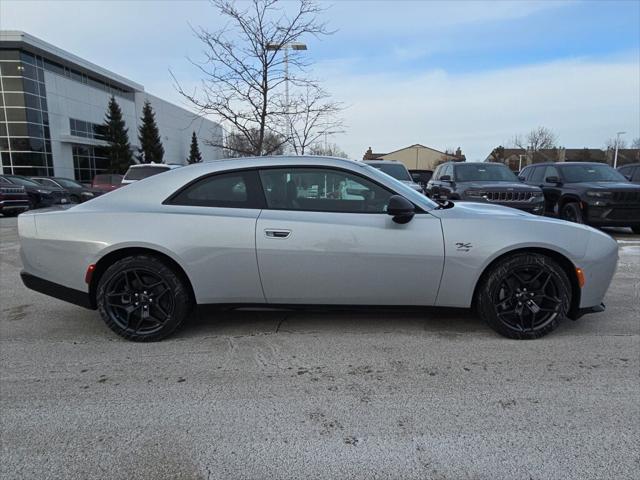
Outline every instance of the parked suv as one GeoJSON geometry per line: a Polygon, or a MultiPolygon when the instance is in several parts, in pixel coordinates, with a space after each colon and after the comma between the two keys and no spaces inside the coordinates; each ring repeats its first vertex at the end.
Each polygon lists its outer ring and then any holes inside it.
{"type": "Polygon", "coordinates": [[[421,193],[424,193],[423,188],[413,180],[405,165],[398,161],[382,160],[373,160],[369,161],[364,161],[364,163],[369,165],[398,180],[404,183],[408,186],[421,193]]]}
{"type": "Polygon", "coordinates": [[[640,184],[640,163],[634,163],[636,164],[631,164],[620,167],[617,170],[622,174],[630,181],[636,184],[640,184]]]}
{"type": "Polygon", "coordinates": [[[149,177],[161,173],[183,166],[179,164],[162,164],[150,163],[148,164],[141,164],[131,165],[127,171],[122,181],[123,186],[149,177]]]}
{"type": "Polygon", "coordinates": [[[545,198],[545,214],[552,216],[556,216],[569,221],[597,226],[608,226],[631,227],[635,233],[640,233],[640,185],[631,184],[622,174],[606,164],[582,162],[562,162],[558,163],[546,163],[527,166],[521,171],[520,176],[526,183],[542,187],[545,198]]]}
{"type": "Polygon", "coordinates": [[[69,196],[63,189],[59,188],[46,187],[26,177],[15,175],[3,175],[0,178],[4,178],[8,182],[19,186],[23,186],[28,196],[29,208],[32,209],[43,208],[59,204],[69,204],[70,200],[69,196]]]}
{"type": "Polygon", "coordinates": [[[101,190],[90,188],[74,180],[60,177],[31,177],[31,179],[46,187],[60,188],[66,191],[69,195],[71,203],[80,203],[91,199],[103,193],[101,190]]]}
{"type": "Polygon", "coordinates": [[[15,216],[29,209],[29,198],[23,186],[16,185],[12,183],[0,176],[0,214],[7,216],[15,216]]]}
{"type": "Polygon", "coordinates": [[[123,176],[118,174],[98,174],[94,176],[91,187],[104,193],[109,192],[121,187],[122,183],[123,176]]]}
{"type": "Polygon", "coordinates": [[[540,188],[523,184],[514,173],[503,164],[490,162],[448,162],[438,166],[428,184],[427,195],[436,200],[443,200],[447,199],[491,203],[515,208],[539,215],[543,214],[544,197],[540,188]]]}

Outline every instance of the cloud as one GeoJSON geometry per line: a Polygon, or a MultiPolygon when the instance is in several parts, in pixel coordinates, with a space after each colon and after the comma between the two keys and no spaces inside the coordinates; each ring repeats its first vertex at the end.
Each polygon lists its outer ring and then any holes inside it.
{"type": "MultiPolygon", "coordinates": [[[[494,146],[503,144],[515,134],[525,132],[539,125],[547,126],[556,132],[562,145],[568,147],[600,147],[613,132],[624,130],[632,137],[640,136],[640,76],[637,54],[623,59],[605,60],[575,59],[486,72],[457,75],[438,69],[416,74],[392,74],[364,75],[346,71],[343,64],[334,72],[326,71],[327,87],[337,98],[351,105],[345,113],[349,134],[335,140],[354,158],[360,158],[369,145],[376,151],[391,151],[417,142],[440,149],[461,146],[471,160],[483,160],[494,146]]],[[[319,66],[324,70],[335,68],[335,64],[319,66]]]]}

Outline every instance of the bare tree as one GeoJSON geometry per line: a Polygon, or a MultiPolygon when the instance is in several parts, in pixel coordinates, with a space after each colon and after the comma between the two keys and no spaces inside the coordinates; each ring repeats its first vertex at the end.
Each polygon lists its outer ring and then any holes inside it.
{"type": "Polygon", "coordinates": [[[343,108],[339,102],[330,101],[328,94],[316,85],[306,84],[291,102],[290,113],[287,118],[290,124],[289,129],[291,136],[291,147],[296,154],[303,155],[310,146],[317,143],[322,137],[331,134],[344,127],[343,121],[337,116],[343,108]]]}
{"type": "Polygon", "coordinates": [[[638,149],[640,149],[640,137],[636,137],[632,142],[631,148],[638,149]]]}
{"type": "Polygon", "coordinates": [[[341,149],[337,144],[333,143],[329,143],[325,144],[319,142],[309,146],[308,152],[312,155],[321,156],[328,156],[344,158],[348,158],[348,154],[341,149]]]}
{"type": "MultiPolygon", "coordinates": [[[[204,45],[205,60],[201,62],[191,61],[203,75],[200,86],[187,92],[174,77],[175,85],[179,93],[203,115],[212,115],[220,120],[230,134],[243,136],[242,148],[249,150],[236,153],[256,155],[267,155],[275,152],[281,146],[268,144],[264,140],[271,134],[288,141],[286,130],[287,106],[282,94],[283,85],[288,81],[296,87],[314,83],[303,76],[308,64],[300,56],[290,55],[288,59],[288,75],[283,50],[306,35],[319,36],[330,34],[325,24],[316,18],[323,9],[310,0],[299,0],[294,9],[287,7],[287,12],[276,6],[277,0],[252,0],[247,7],[239,6],[232,0],[210,0],[226,21],[226,26],[220,30],[212,32],[203,27],[193,29],[195,35],[204,45]]],[[[232,148],[234,144],[226,145],[213,138],[209,143],[226,149],[232,148]]]]}
{"type": "Polygon", "coordinates": [[[544,149],[549,149],[555,147],[557,142],[557,137],[553,131],[545,127],[541,126],[530,131],[526,136],[520,135],[515,136],[512,142],[516,147],[523,149],[529,149],[534,153],[544,149]]]}
{"type": "Polygon", "coordinates": [[[625,140],[621,138],[619,140],[615,137],[610,137],[612,138],[607,139],[605,143],[605,149],[608,150],[615,150],[616,146],[616,140],[618,149],[625,149],[627,148],[627,144],[625,140]]]}
{"type": "MultiPolygon", "coordinates": [[[[225,154],[226,158],[236,158],[250,156],[254,156],[253,146],[259,133],[257,129],[251,129],[246,132],[232,132],[227,135],[224,142],[225,154]]],[[[272,132],[266,131],[263,140],[263,150],[271,155],[280,155],[284,153],[284,147],[286,140],[281,136],[272,132]]]]}

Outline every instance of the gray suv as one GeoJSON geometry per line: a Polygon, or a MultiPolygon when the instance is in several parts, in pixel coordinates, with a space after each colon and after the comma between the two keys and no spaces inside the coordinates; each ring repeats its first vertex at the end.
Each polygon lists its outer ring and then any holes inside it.
{"type": "Polygon", "coordinates": [[[421,185],[420,185],[414,181],[405,165],[398,161],[380,160],[363,161],[363,162],[402,182],[413,189],[421,193],[425,193],[421,185]]]}
{"type": "Polygon", "coordinates": [[[544,214],[544,198],[542,190],[538,187],[523,184],[510,169],[501,163],[485,162],[448,162],[438,166],[427,186],[427,196],[437,200],[459,200],[497,204],[515,208],[539,215],[544,214]]]}

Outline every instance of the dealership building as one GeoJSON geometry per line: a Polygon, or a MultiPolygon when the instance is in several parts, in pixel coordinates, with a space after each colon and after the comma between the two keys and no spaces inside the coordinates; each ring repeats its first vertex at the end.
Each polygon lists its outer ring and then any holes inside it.
{"type": "Polygon", "coordinates": [[[105,155],[104,121],[109,100],[113,94],[121,108],[133,150],[137,151],[138,141],[137,134],[144,103],[148,100],[153,107],[165,151],[164,158],[165,163],[185,163],[188,156],[192,133],[196,132],[203,159],[207,161],[223,158],[221,149],[207,145],[203,140],[222,138],[222,130],[219,124],[197,116],[191,112],[145,92],[143,86],[23,32],[13,31],[0,31],[0,142],[1,172],[31,176],[42,175],[67,177],[87,182],[96,174],[108,170],[108,160],[105,155]]]}

